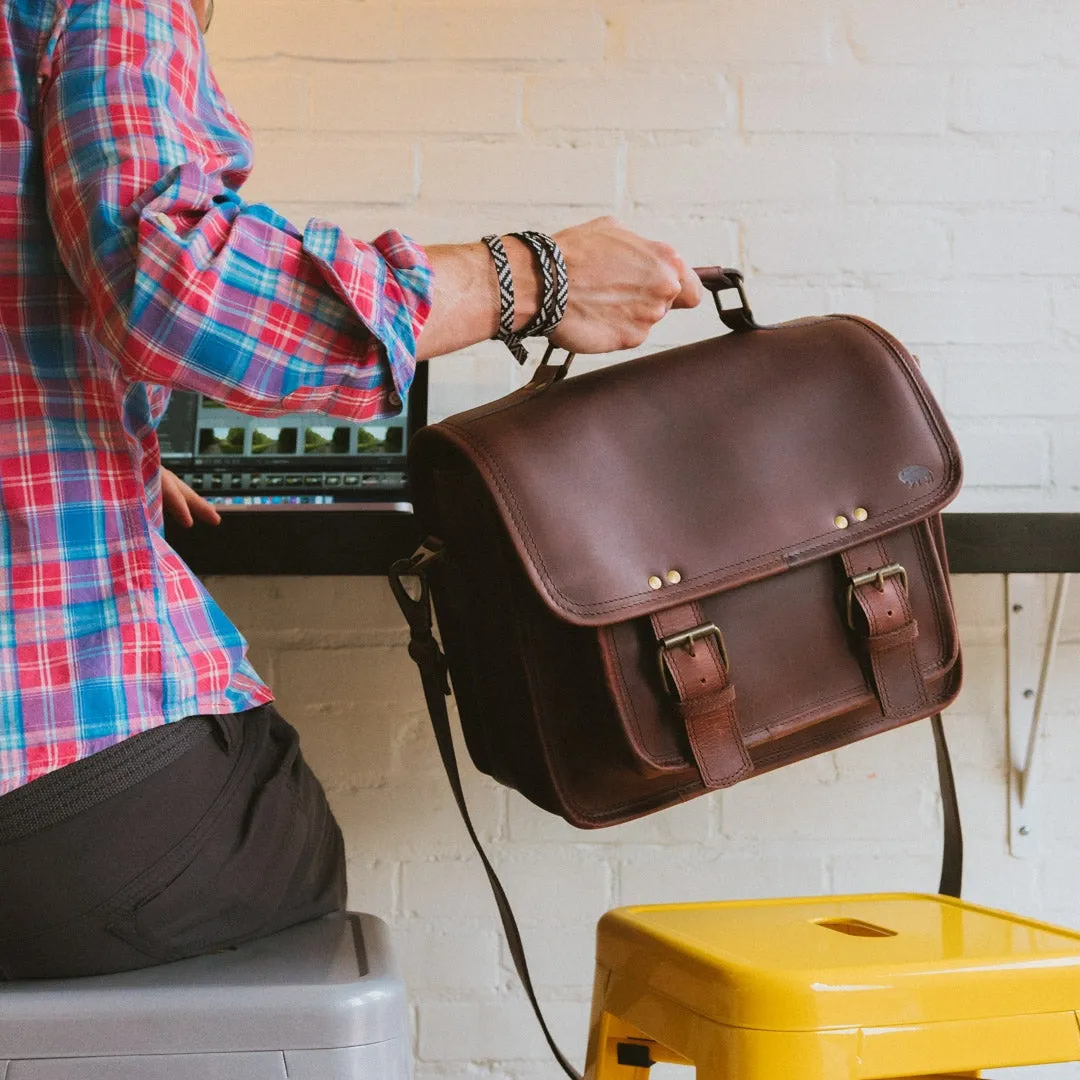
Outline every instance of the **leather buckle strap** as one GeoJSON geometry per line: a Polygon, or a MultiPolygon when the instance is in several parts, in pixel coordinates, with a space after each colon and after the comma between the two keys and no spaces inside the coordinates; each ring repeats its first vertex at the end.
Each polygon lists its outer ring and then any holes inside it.
{"type": "Polygon", "coordinates": [[[753,769],[737,720],[734,685],[730,682],[729,657],[722,633],[715,624],[706,620],[699,604],[693,602],[652,614],[651,620],[658,644],[658,659],[663,684],[674,701],[674,714],[684,725],[690,749],[704,784],[711,789],[726,787],[751,774],[753,769]]]}
{"type": "Polygon", "coordinates": [[[695,642],[707,639],[714,639],[725,674],[730,672],[730,664],[726,644],[722,633],[714,623],[704,623],[696,627],[662,638],[658,644],[658,660],[662,681],[670,693],[677,696],[677,691],[671,682],[667,665],[665,661],[665,653],[675,648],[683,648],[691,658],[696,657],[695,642]]]}
{"type": "Polygon", "coordinates": [[[855,630],[854,619],[854,604],[856,589],[868,584],[874,584],[879,593],[884,593],[886,581],[895,577],[900,579],[900,585],[906,597],[909,591],[908,575],[906,570],[900,563],[893,563],[882,568],[850,577],[846,597],[846,610],[847,622],[850,629],[855,630]]]}
{"type": "Polygon", "coordinates": [[[865,619],[865,641],[876,692],[885,717],[910,718],[922,712],[929,705],[926,683],[917,652],[919,629],[910,601],[909,574],[891,555],[883,538],[860,545],[841,553],[848,579],[846,608],[849,626],[856,633],[854,606],[857,601],[865,619]]]}

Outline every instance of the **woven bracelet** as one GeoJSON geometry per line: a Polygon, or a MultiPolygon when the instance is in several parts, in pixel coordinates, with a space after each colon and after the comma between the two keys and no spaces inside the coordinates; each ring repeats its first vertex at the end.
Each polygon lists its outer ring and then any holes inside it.
{"type": "Polygon", "coordinates": [[[525,363],[529,356],[522,343],[526,337],[548,335],[558,326],[566,312],[568,300],[568,275],[563,254],[555,240],[546,234],[530,230],[509,234],[525,243],[533,252],[536,257],[541,277],[541,299],[536,315],[519,331],[514,332],[515,298],[513,278],[505,248],[499,236],[489,235],[482,238],[491,253],[495,266],[500,288],[500,310],[499,329],[494,339],[502,341],[519,363],[525,363]]]}
{"type": "Polygon", "coordinates": [[[520,336],[514,334],[515,296],[512,272],[505,248],[499,236],[493,234],[482,237],[490,252],[495,266],[499,286],[500,302],[499,328],[494,339],[504,342],[521,364],[528,357],[520,343],[520,336]]]}
{"type": "Polygon", "coordinates": [[[564,259],[561,250],[553,238],[543,233],[531,230],[512,234],[528,245],[536,256],[540,267],[542,283],[542,298],[537,314],[520,332],[520,336],[544,336],[553,332],[565,315],[568,298],[568,277],[564,259]]]}

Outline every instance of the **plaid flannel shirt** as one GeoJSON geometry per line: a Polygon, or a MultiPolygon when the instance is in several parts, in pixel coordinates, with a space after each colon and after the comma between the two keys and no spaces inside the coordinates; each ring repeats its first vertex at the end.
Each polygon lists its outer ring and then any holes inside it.
{"type": "Polygon", "coordinates": [[[200,392],[249,413],[267,416],[312,409],[354,420],[398,413],[415,369],[415,341],[430,308],[431,272],[423,252],[395,231],[359,244],[328,222],[313,219],[302,233],[266,206],[245,204],[238,191],[251,169],[251,138],[216,86],[189,0],[7,0],[0,35],[0,794],[144,730],[190,715],[242,711],[272,698],[246,659],[246,642],[163,538],[157,425],[173,385],[200,392]]]}

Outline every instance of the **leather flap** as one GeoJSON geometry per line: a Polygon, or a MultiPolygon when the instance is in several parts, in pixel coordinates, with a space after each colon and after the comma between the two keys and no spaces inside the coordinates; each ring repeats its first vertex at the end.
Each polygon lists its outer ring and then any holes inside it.
{"type": "Polygon", "coordinates": [[[426,486],[448,440],[479,469],[536,590],[555,613],[575,624],[597,626],[646,615],[834,554],[938,512],[960,489],[961,465],[957,446],[912,357],[892,338],[872,323],[846,316],[830,316],[728,335],[525,390],[420,431],[410,453],[419,512],[424,515],[426,486]]]}

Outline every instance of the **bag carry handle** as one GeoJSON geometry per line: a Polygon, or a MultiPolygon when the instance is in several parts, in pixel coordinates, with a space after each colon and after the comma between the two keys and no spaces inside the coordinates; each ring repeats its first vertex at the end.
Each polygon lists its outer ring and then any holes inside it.
{"type": "MultiPolygon", "coordinates": [[[[716,266],[694,268],[704,288],[711,293],[720,319],[727,328],[735,332],[745,332],[762,328],[755,320],[746,295],[742,272],[736,269],[716,266]],[[724,308],[720,295],[733,290],[737,292],[740,302],[738,307],[724,308]]],[[[576,354],[568,351],[559,365],[551,362],[557,348],[550,342],[530,382],[531,387],[538,388],[549,383],[561,381],[568,373],[576,354]]]]}
{"type": "MultiPolygon", "coordinates": [[[[433,620],[427,572],[433,562],[442,557],[444,546],[440,540],[429,537],[411,557],[396,561],[390,569],[389,584],[410,628],[409,654],[419,667],[426,702],[439,751],[460,815],[489,880],[515,968],[551,1052],[569,1080],[584,1080],[557,1045],[544,1017],[533,986],[522,939],[509,899],[478,837],[467,807],[456,758],[446,701],[451,692],[446,659],[432,632],[433,620]],[[414,577],[419,580],[419,594],[415,598],[405,586],[403,578],[414,577]]],[[[953,773],[941,715],[937,714],[932,719],[944,819],[944,837],[939,894],[958,898],[961,890],[963,851],[962,828],[953,773]]]]}
{"type": "Polygon", "coordinates": [[[698,275],[704,288],[711,293],[719,316],[724,325],[734,332],[745,332],[761,328],[755,320],[745,292],[743,274],[737,269],[716,266],[695,268],[694,272],[698,275]],[[740,304],[739,308],[724,308],[721,302],[721,294],[733,290],[738,293],[740,304]]]}

